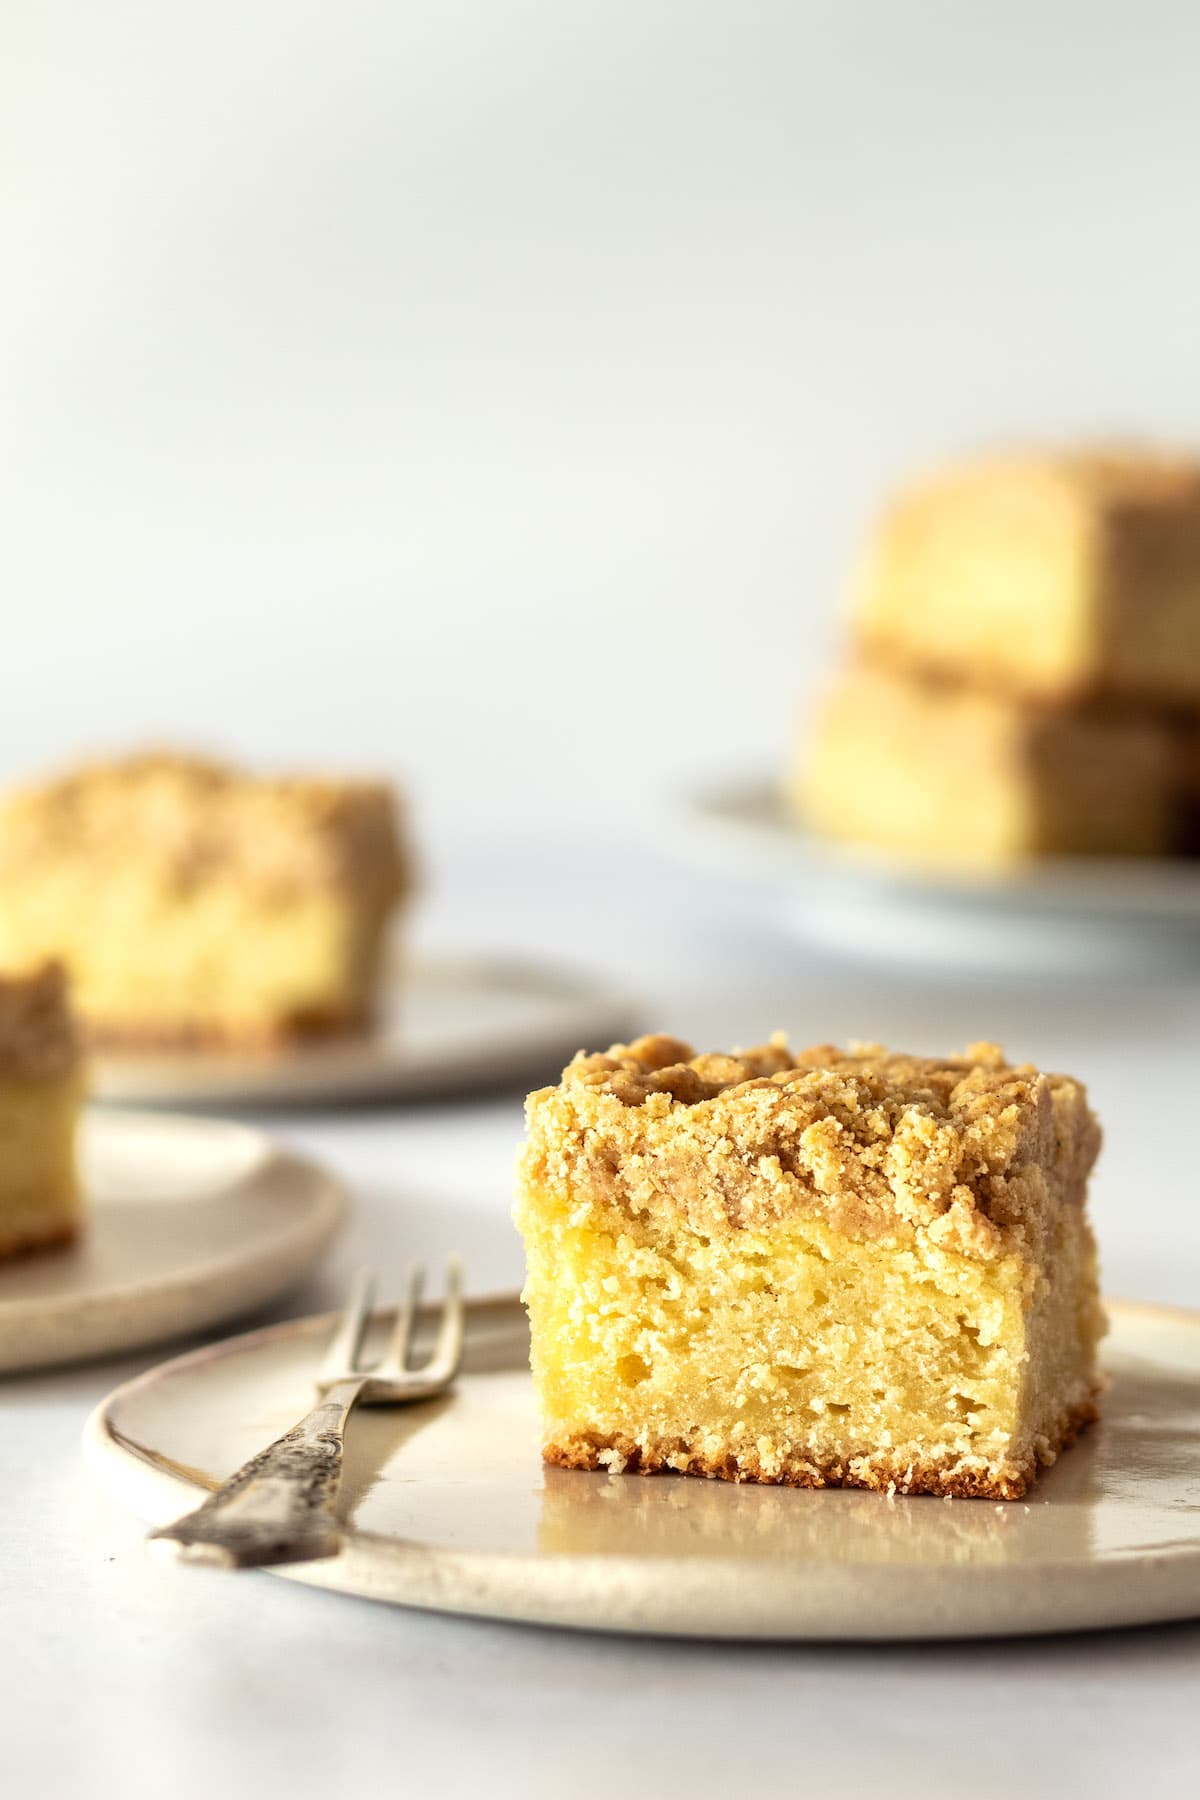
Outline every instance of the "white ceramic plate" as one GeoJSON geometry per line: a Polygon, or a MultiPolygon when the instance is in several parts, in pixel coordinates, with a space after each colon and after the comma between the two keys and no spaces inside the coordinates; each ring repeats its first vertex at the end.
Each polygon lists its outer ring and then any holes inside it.
{"type": "Polygon", "coordinates": [[[1116,952],[1123,967],[1200,958],[1200,859],[1040,858],[1007,872],[991,873],[924,868],[886,851],[834,842],[809,833],[790,817],[773,783],[759,778],[702,790],[685,797],[679,815],[689,847],[726,873],[770,883],[780,898],[785,916],[807,935],[853,953],[921,961],[1071,970],[1110,965],[1116,952]]]}
{"type": "Polygon", "coordinates": [[[157,1114],[92,1112],[81,1123],[80,1153],[90,1210],[86,1231],[75,1246],[0,1262],[0,1371],[79,1361],[171,1339],[245,1314],[295,1284],[324,1251],[341,1224],[346,1209],[343,1191],[333,1178],[307,1160],[276,1148],[261,1132],[230,1123],[157,1114]]]}
{"type": "MultiPolygon", "coordinates": [[[[472,1305],[466,1366],[454,1395],[414,1408],[360,1412],[351,1422],[344,1503],[352,1528],[338,1557],[284,1571],[291,1579],[377,1599],[453,1612],[605,1630],[715,1637],[873,1639],[1012,1634],[1107,1627],[1200,1616],[1200,1314],[1117,1305],[1106,1359],[1115,1376],[1102,1421],[1041,1478],[1026,1502],[998,1503],[732,1485],[678,1477],[609,1476],[545,1468],[540,1461],[523,1314],[512,1299],[472,1305]]],[[[91,1417],[84,1441],[89,1458],[106,1485],[153,1525],[176,1517],[311,1404],[310,1381],[333,1320],[311,1319],[282,1324],[179,1358],[117,1390],[91,1417]]]]}
{"type": "Polygon", "coordinates": [[[606,1045],[625,1036],[635,1019],[628,999],[582,977],[514,962],[483,960],[417,962],[399,974],[379,1025],[371,1034],[269,1054],[174,1052],[101,1055],[93,1062],[92,1089],[96,1099],[125,1103],[206,1106],[308,1105],[377,1098],[417,1098],[462,1091],[508,1079],[553,1080],[576,1049],[606,1045]]]}

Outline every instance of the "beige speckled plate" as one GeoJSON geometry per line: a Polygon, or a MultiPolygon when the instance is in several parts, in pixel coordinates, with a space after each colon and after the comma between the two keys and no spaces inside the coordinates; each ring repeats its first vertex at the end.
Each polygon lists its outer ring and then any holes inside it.
{"type": "Polygon", "coordinates": [[[342,1188],[317,1165],[276,1148],[263,1133],[228,1122],[155,1114],[88,1112],[81,1127],[81,1166],[89,1200],[89,1223],[78,1245],[0,1263],[0,1371],[74,1362],[167,1340],[243,1315],[286,1290],[317,1260],[337,1231],[346,1211],[342,1188]]]}
{"type": "Polygon", "coordinates": [[[205,1052],[105,1053],[93,1059],[92,1091],[97,1100],[144,1105],[307,1106],[370,1099],[411,1099],[465,1091],[510,1079],[530,1085],[554,1079],[575,1050],[624,1038],[635,1018],[628,999],[575,974],[503,959],[420,960],[396,970],[378,1026],[369,1034],[268,1053],[205,1052]]]}
{"type": "MultiPolygon", "coordinates": [[[[1200,1315],[1118,1304],[1106,1358],[1114,1376],[1104,1420],[1044,1475],[1025,1503],[996,1503],[734,1486],[679,1478],[593,1475],[542,1467],[522,1314],[514,1300],[473,1304],[466,1368],[454,1395],[407,1410],[361,1412],[351,1423],[345,1504],[354,1525],[338,1558],[286,1571],[292,1579],[376,1599],[460,1613],[614,1631],[747,1638],[905,1639],[1091,1629],[1200,1616],[1200,1315]]],[[[87,1456],[104,1482],[148,1522],[166,1523],[311,1404],[310,1381],[331,1320],[311,1318],[267,1329],[182,1357],[122,1387],[97,1409],[85,1431],[87,1456]]]]}

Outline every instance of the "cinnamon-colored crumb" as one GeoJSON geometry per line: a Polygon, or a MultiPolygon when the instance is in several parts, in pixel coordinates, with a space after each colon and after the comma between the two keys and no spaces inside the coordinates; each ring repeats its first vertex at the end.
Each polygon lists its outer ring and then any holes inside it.
{"type": "Polygon", "coordinates": [[[878,1046],[816,1046],[793,1054],[782,1036],[752,1050],[700,1055],[679,1039],[658,1035],[573,1060],[559,1085],[530,1095],[522,1177],[533,1185],[570,1183],[632,1211],[675,1212],[699,1232],[768,1227],[798,1210],[819,1212],[851,1236],[924,1233],[939,1247],[986,1259],[1019,1245],[1036,1249],[1048,1219],[1062,1203],[1082,1204],[1085,1181],[1099,1149],[1100,1133],[1082,1085],[1065,1076],[1042,1074],[1028,1064],[1010,1065],[994,1044],[973,1045],[962,1057],[938,1059],[889,1052],[878,1046]]]}

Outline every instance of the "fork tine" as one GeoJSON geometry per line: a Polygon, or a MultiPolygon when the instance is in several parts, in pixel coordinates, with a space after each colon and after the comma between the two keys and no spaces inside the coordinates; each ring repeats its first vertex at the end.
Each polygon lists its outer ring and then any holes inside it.
{"type": "Polygon", "coordinates": [[[464,1333],[463,1266],[460,1258],[453,1254],[448,1261],[445,1285],[445,1297],[439,1329],[432,1356],[422,1374],[434,1380],[450,1380],[457,1371],[463,1354],[464,1333]]]}
{"type": "Polygon", "coordinates": [[[376,1374],[404,1373],[406,1369],[418,1303],[424,1279],[424,1270],[421,1264],[410,1264],[406,1271],[403,1302],[397,1311],[396,1321],[387,1351],[376,1374]]]}
{"type": "Polygon", "coordinates": [[[355,1276],[348,1301],[321,1365],[317,1379],[325,1382],[338,1380],[354,1370],[365,1331],[374,1290],[374,1278],[370,1268],[362,1267],[355,1276]]]}

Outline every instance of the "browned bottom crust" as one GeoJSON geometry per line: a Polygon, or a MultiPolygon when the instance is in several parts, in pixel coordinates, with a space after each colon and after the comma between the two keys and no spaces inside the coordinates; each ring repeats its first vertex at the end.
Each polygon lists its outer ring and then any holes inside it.
{"type": "Polygon", "coordinates": [[[622,1471],[641,1474],[682,1473],[721,1480],[807,1488],[850,1487],[897,1493],[1009,1500],[1021,1499],[1036,1479],[1041,1466],[1051,1464],[1099,1414],[1095,1395],[1060,1414],[1052,1430],[1039,1438],[1024,1462],[974,1468],[915,1461],[899,1463],[885,1452],[846,1459],[786,1458],[778,1473],[767,1473],[755,1451],[714,1459],[697,1455],[681,1440],[665,1441],[646,1450],[619,1434],[579,1434],[545,1444],[542,1455],[547,1463],[565,1468],[600,1471],[610,1465],[601,1456],[614,1452],[622,1461],[622,1471]]]}
{"type": "Polygon", "coordinates": [[[209,1051],[267,1055],[306,1044],[365,1035],[373,1023],[367,1011],[330,1009],[250,1024],[235,1021],[219,1022],[164,1018],[151,1022],[110,1019],[86,1021],[85,1029],[88,1046],[103,1052],[209,1051]]]}
{"type": "Polygon", "coordinates": [[[30,1226],[18,1233],[7,1236],[0,1221],[0,1259],[16,1258],[47,1250],[62,1249],[74,1243],[80,1235],[81,1223],[77,1218],[68,1221],[56,1220],[40,1227],[30,1226]]]}

